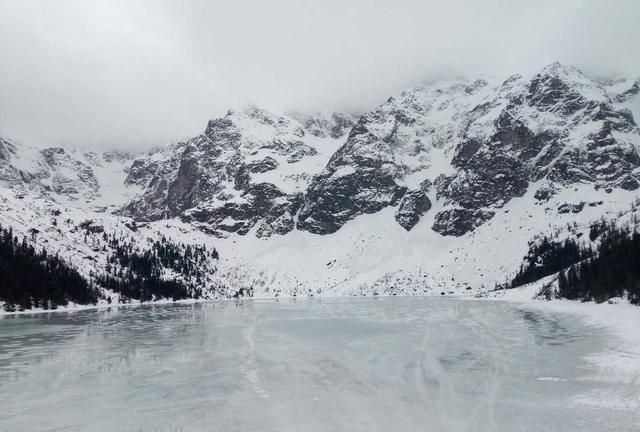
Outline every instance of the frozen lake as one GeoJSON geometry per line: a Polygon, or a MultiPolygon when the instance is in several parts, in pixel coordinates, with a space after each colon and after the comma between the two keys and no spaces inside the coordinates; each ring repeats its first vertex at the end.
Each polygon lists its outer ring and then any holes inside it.
{"type": "Polygon", "coordinates": [[[616,379],[594,365],[588,358],[616,344],[602,329],[588,327],[573,316],[528,311],[508,303],[437,298],[356,298],[294,301],[248,301],[159,306],[7,317],[0,319],[0,431],[131,431],[135,432],[246,431],[619,431],[640,430],[638,407],[640,380],[616,379]]]}

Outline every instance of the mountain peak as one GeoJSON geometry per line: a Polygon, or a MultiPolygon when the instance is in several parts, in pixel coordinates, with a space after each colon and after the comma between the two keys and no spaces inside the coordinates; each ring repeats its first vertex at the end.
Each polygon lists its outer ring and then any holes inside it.
{"type": "Polygon", "coordinates": [[[543,68],[539,73],[539,75],[549,75],[561,77],[566,77],[578,75],[584,75],[583,72],[576,67],[572,65],[567,65],[563,64],[558,61],[554,61],[543,68]]]}

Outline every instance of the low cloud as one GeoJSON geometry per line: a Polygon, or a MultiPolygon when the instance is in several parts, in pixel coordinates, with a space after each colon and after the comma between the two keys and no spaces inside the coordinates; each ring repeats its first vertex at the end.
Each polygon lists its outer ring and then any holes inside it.
{"type": "Polygon", "coordinates": [[[0,134],[40,144],[139,149],[200,133],[209,118],[224,114],[226,109],[252,103],[276,110],[364,110],[402,89],[429,80],[461,76],[498,75],[532,72],[555,60],[576,65],[591,75],[640,74],[640,58],[637,54],[640,37],[640,3],[635,0],[610,2],[576,0],[554,1],[471,1],[369,0],[193,1],[170,1],[4,0],[0,5],[0,134]]]}

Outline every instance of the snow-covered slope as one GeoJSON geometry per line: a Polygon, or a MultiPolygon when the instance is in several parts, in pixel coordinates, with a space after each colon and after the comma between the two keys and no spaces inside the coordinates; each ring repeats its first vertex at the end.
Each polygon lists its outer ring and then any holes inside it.
{"type": "Polygon", "coordinates": [[[21,194],[34,194],[58,203],[64,203],[80,208],[109,209],[114,210],[119,208],[139,192],[139,188],[127,187],[123,181],[134,155],[122,152],[108,152],[100,153],[91,151],[67,150],[60,147],[39,148],[13,142],[8,139],[0,138],[0,186],[21,194]]]}
{"type": "Polygon", "coordinates": [[[360,116],[344,114],[278,114],[252,107],[211,120],[201,135],[145,155],[86,153],[56,149],[34,149],[4,140],[0,141],[0,224],[10,226],[48,248],[61,253],[86,274],[103,272],[110,247],[97,236],[77,228],[86,220],[131,239],[142,248],[163,236],[177,242],[205,244],[221,254],[204,284],[211,297],[250,292],[255,296],[477,293],[505,280],[517,270],[533,237],[571,225],[584,229],[600,218],[616,219],[640,197],[640,130],[636,123],[640,101],[637,79],[619,79],[601,83],[572,67],[555,63],[530,76],[433,83],[405,91],[360,116]]]}

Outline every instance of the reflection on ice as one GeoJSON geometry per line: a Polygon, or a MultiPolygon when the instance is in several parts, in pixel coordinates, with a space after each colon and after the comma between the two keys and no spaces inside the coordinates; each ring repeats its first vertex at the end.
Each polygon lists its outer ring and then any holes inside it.
{"type": "Polygon", "coordinates": [[[572,317],[523,311],[509,304],[424,298],[376,298],[372,299],[329,299],[302,301],[243,301],[192,305],[156,306],[4,318],[0,322],[0,429],[4,431],[321,431],[566,431],[633,430],[637,425],[638,382],[612,382],[585,359],[608,343],[602,330],[586,327],[572,317]]]}

